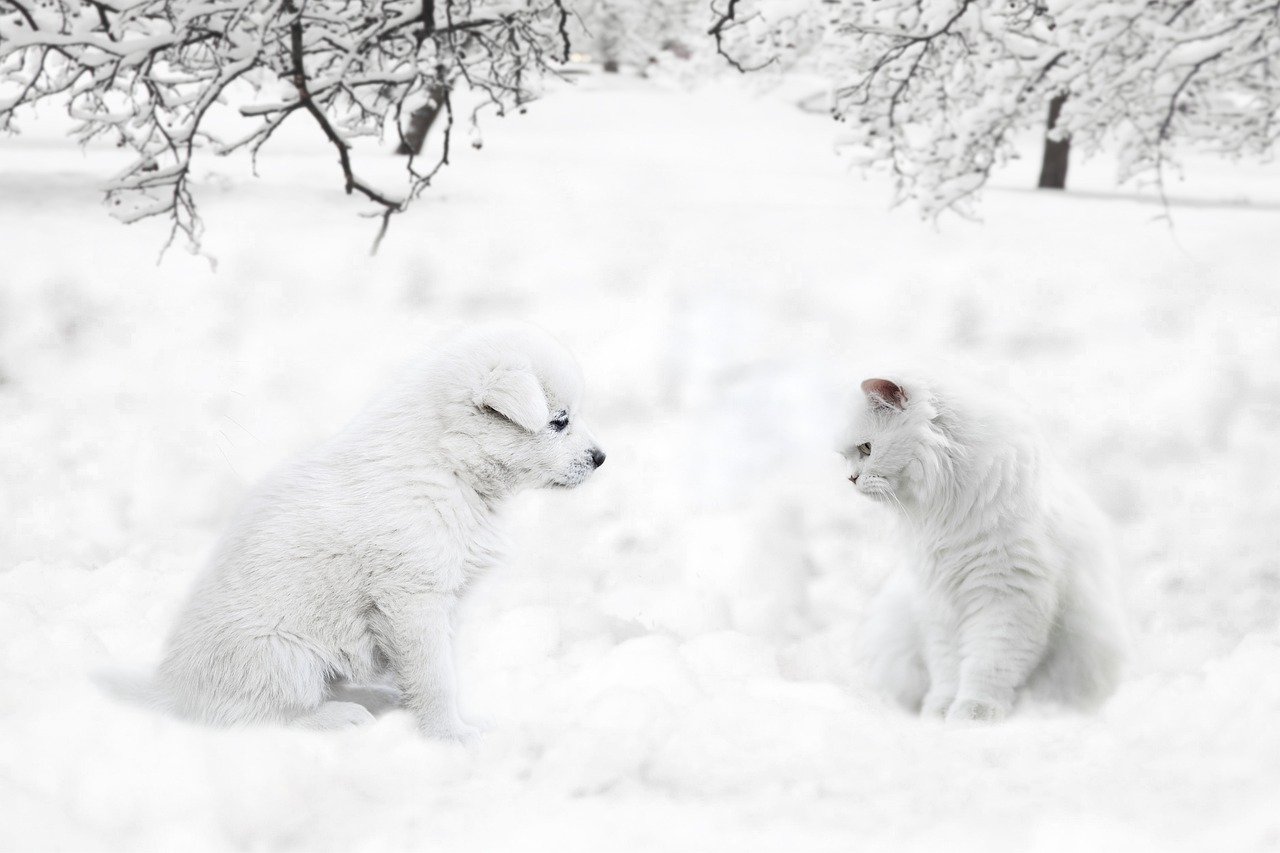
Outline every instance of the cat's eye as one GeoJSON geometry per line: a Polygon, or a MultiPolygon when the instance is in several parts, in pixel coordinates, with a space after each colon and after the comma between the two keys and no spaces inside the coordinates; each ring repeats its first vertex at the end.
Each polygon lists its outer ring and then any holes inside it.
{"type": "Polygon", "coordinates": [[[560,432],[566,429],[569,423],[569,419],[567,413],[561,413],[548,423],[554,431],[560,432]]]}
{"type": "Polygon", "coordinates": [[[869,442],[857,445],[857,449],[862,457],[868,457],[871,452],[871,446],[869,442]]]}

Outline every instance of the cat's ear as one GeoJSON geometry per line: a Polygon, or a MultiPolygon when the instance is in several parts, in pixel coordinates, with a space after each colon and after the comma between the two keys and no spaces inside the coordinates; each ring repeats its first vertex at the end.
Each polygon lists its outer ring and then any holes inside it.
{"type": "Polygon", "coordinates": [[[904,390],[898,385],[890,380],[879,378],[866,379],[861,384],[861,389],[871,402],[878,407],[882,408],[900,410],[904,409],[907,402],[907,396],[904,390]]]}

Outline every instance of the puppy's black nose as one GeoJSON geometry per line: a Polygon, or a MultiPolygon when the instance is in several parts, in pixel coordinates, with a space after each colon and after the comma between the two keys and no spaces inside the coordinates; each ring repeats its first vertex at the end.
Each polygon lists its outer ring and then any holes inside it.
{"type": "Polygon", "coordinates": [[[858,475],[853,475],[848,478],[850,482],[856,485],[856,484],[858,480],[858,475]]]}
{"type": "Polygon", "coordinates": [[[598,468],[604,464],[606,457],[604,452],[597,448],[592,448],[590,453],[594,468],[598,468]]]}

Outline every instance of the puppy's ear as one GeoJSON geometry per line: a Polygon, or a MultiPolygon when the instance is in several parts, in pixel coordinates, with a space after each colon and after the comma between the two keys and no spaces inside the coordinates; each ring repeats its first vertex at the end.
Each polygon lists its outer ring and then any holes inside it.
{"type": "Polygon", "coordinates": [[[864,380],[861,384],[861,389],[875,406],[882,408],[901,410],[905,408],[907,397],[905,391],[898,385],[890,380],[878,378],[864,380]]]}
{"type": "Polygon", "coordinates": [[[513,367],[498,367],[489,373],[474,399],[476,406],[492,409],[529,432],[537,432],[546,426],[551,418],[544,390],[533,372],[527,368],[513,367]]]}

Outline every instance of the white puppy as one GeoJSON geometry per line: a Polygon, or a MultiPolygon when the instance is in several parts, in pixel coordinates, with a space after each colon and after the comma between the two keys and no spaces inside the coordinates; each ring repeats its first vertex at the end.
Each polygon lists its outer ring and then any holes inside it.
{"type": "Polygon", "coordinates": [[[580,485],[606,458],[580,417],[582,374],[570,354],[543,332],[527,326],[494,326],[456,334],[442,341],[338,435],[315,453],[275,473],[257,488],[226,534],[172,636],[153,691],[159,703],[181,715],[217,725],[279,720],[323,728],[362,723],[373,718],[364,704],[337,700],[350,685],[367,685],[393,675],[403,704],[427,736],[468,741],[477,733],[457,712],[451,644],[451,618],[456,603],[476,575],[499,561],[505,547],[497,512],[506,498],[527,487],[580,485]]]}

